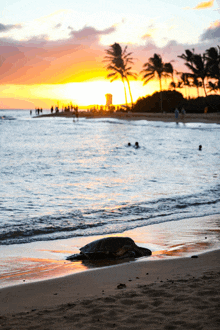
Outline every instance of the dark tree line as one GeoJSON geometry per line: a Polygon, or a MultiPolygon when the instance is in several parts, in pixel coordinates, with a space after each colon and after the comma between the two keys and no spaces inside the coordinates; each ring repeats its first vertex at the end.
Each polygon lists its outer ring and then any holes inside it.
{"type": "Polygon", "coordinates": [[[205,95],[207,97],[207,90],[212,93],[212,91],[217,92],[220,90],[220,46],[208,48],[203,54],[197,54],[193,51],[187,50],[184,52],[186,53],[179,56],[178,57],[184,60],[187,67],[191,72],[179,73],[181,76],[181,80],[177,83],[181,85],[181,83],[190,87],[196,87],[198,92],[199,97],[199,87],[203,87],[205,95]]]}
{"type": "MultiPolygon", "coordinates": [[[[170,89],[175,91],[175,90],[184,86],[191,87],[196,87],[199,95],[199,88],[203,87],[206,98],[208,92],[220,92],[220,46],[215,47],[212,47],[206,50],[204,54],[196,54],[194,50],[185,50],[184,54],[177,56],[182,59],[183,59],[188,70],[188,72],[179,72],[175,71],[171,62],[164,63],[161,56],[158,54],[154,54],[154,56],[149,58],[147,62],[143,64],[143,69],[140,73],[142,76],[143,83],[144,85],[153,79],[157,78],[159,82],[160,98],[160,109],[163,110],[164,103],[162,89],[162,78],[171,77],[172,81],[170,84],[170,89]]],[[[138,75],[131,71],[134,60],[131,52],[127,52],[127,46],[123,50],[119,43],[115,43],[106,50],[106,54],[104,61],[107,62],[106,69],[111,72],[106,77],[111,79],[111,82],[120,77],[124,85],[125,101],[127,106],[127,99],[126,84],[127,84],[130,96],[131,103],[133,109],[133,100],[129,80],[130,76],[137,80],[138,75]]],[[[141,102],[139,98],[136,104],[141,102]]]]}

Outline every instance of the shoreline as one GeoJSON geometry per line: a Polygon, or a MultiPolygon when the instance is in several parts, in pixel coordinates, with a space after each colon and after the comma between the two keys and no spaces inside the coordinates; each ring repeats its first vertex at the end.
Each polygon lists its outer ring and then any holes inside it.
{"type": "MultiPolygon", "coordinates": [[[[90,113],[92,112],[80,111],[79,114],[79,118],[93,119],[102,118],[109,118],[127,120],[136,120],[159,121],[167,122],[188,123],[210,123],[220,124],[220,112],[216,113],[211,113],[203,114],[205,113],[197,114],[193,113],[191,114],[189,113],[184,116],[184,118],[180,115],[178,119],[175,119],[174,113],[127,113],[123,112],[119,113],[108,114],[90,113]]],[[[46,118],[53,117],[57,118],[62,117],[67,118],[71,118],[75,119],[75,115],[71,112],[61,112],[57,113],[44,114],[37,116],[32,117],[34,118],[46,118]]]]}
{"type": "MultiPolygon", "coordinates": [[[[10,285],[0,290],[0,329],[60,329],[115,329],[119,330],[136,329],[170,330],[187,329],[203,330],[220,328],[219,306],[220,276],[220,214],[212,215],[218,210],[218,181],[216,139],[218,129],[216,125],[189,124],[183,130],[187,140],[194,141],[191,136],[211,142],[210,153],[193,152],[187,161],[179,162],[180,158],[188,154],[187,145],[184,144],[184,152],[170,165],[184,166],[184,175],[176,176],[174,182],[180,183],[171,190],[169,185],[172,179],[172,173],[163,171],[164,167],[160,167],[163,179],[167,175],[168,180],[158,180],[159,189],[143,190],[141,202],[138,196],[142,193],[137,182],[145,182],[140,174],[135,182],[137,196],[136,203],[129,199],[129,191],[125,190],[127,204],[133,208],[130,219],[138,221],[131,224],[135,229],[119,233],[120,236],[130,236],[138,245],[150,248],[153,252],[153,256],[115,265],[98,265],[98,267],[79,262],[74,264],[65,260],[67,256],[76,252],[90,240],[95,240],[95,236],[67,238],[72,232],[62,234],[63,240],[41,241],[31,243],[1,246],[0,259],[1,268],[0,285],[10,285]],[[157,196],[155,210],[155,214],[149,214],[149,221],[143,222],[152,225],[136,228],[143,223],[142,219],[148,220],[148,213],[142,212],[143,201],[147,201],[153,196],[157,196]],[[184,187],[181,183],[187,174],[195,168],[196,174],[189,177],[192,185],[192,196],[185,191],[186,199],[178,198],[178,193],[184,194],[184,187]],[[172,199],[163,198],[161,182],[165,184],[164,192],[172,199]],[[199,189],[202,182],[200,193],[194,193],[196,182],[199,189]],[[175,209],[168,206],[173,199],[175,203],[175,209]],[[199,172],[197,166],[202,158],[202,166],[199,172]],[[187,167],[189,161],[196,165],[187,167]],[[205,193],[211,198],[203,198],[205,193]],[[212,155],[216,155],[211,163],[212,155]],[[205,131],[211,133],[206,136],[205,131]],[[202,206],[197,209],[197,204],[202,206]],[[205,136],[213,138],[209,140],[205,136]],[[200,219],[197,215],[203,215],[200,219]],[[194,135],[195,131],[200,133],[194,135]],[[141,206],[135,209],[136,205],[141,206]],[[213,214],[205,217],[209,213],[213,214]]],[[[71,119],[45,119],[35,122],[27,115],[24,122],[33,129],[33,133],[39,130],[38,125],[42,126],[53,142],[55,149],[57,133],[65,134],[67,126],[70,133],[66,136],[71,146],[74,142],[74,131],[78,130],[83,135],[82,127],[87,126],[92,130],[97,126],[111,126],[116,133],[120,131],[116,138],[121,135],[121,126],[133,126],[133,132],[137,131],[137,127],[146,127],[159,132],[159,127],[164,127],[168,135],[171,129],[175,139],[177,124],[171,124],[123,121],[111,119],[101,119],[88,122],[81,118],[78,125],[71,119]],[[55,127],[54,134],[50,134],[50,126],[55,127]]],[[[32,152],[33,138],[42,144],[46,139],[35,133],[30,138],[27,133],[22,140],[22,146],[28,140],[32,152]]],[[[70,148],[65,148],[65,154],[60,154],[61,165],[54,174],[55,179],[49,178],[49,184],[58,183],[55,175],[62,172],[64,159],[70,148]]],[[[117,222],[117,212],[121,212],[121,204],[113,202],[114,207],[107,210],[117,222]],[[116,207],[120,208],[115,212],[116,207]]],[[[78,210],[78,201],[68,207],[69,195],[67,200],[62,199],[68,210],[78,210]]],[[[79,231],[82,235],[98,232],[103,238],[107,227],[102,230],[85,232],[79,231]]],[[[44,180],[43,172],[39,172],[40,176],[34,176],[30,183],[44,180]]],[[[46,164],[45,158],[36,158],[34,170],[39,163],[46,164]]],[[[63,214],[74,217],[75,213],[63,212],[56,199],[54,200],[63,214]]],[[[110,227],[109,232],[120,230],[120,222],[118,226],[110,227]]],[[[19,235],[10,235],[15,238],[11,242],[19,242],[19,235]]],[[[52,206],[52,219],[59,220],[55,213],[52,206]]],[[[45,236],[32,236],[30,240],[41,239],[45,236]]],[[[108,146],[112,136],[109,133],[106,145],[108,146]]],[[[159,159],[154,157],[148,168],[159,159]]],[[[57,158],[53,157],[50,163],[55,164],[57,158]]],[[[21,127],[19,122],[13,121],[16,127],[21,127]]],[[[46,238],[55,238],[57,235],[47,235],[46,238]]],[[[30,156],[25,164],[30,165],[30,156]]],[[[170,146],[174,149],[171,136],[170,146]]],[[[100,195],[109,198],[108,189],[106,195],[100,195]]],[[[72,151],[70,161],[75,156],[72,151]]],[[[69,173],[64,183],[69,181],[69,173]]],[[[162,142],[168,137],[164,134],[162,142]]],[[[134,156],[128,160],[133,163],[134,156]]],[[[59,152],[64,144],[60,143],[59,152]]],[[[137,137],[142,136],[142,129],[137,137]]],[[[91,181],[85,177],[86,183],[91,181]]],[[[36,187],[38,192],[41,185],[36,187]]],[[[35,204],[40,205],[38,199],[35,204]]],[[[27,217],[23,216],[23,223],[27,217]]],[[[178,128],[184,127],[181,123],[178,128]]],[[[158,134],[151,135],[157,138],[158,134]]],[[[46,143],[45,154],[48,148],[46,143]]],[[[121,189],[127,188],[124,184],[121,189]]],[[[139,159],[144,156],[139,154],[139,159]]],[[[98,190],[103,194],[103,189],[98,190]]],[[[94,207],[99,211],[100,207],[94,207]]]]}
{"type": "Polygon", "coordinates": [[[220,282],[220,249],[212,252],[203,253],[193,257],[137,262],[132,262],[121,265],[88,271],[80,274],[75,274],[55,279],[0,289],[0,323],[1,329],[7,329],[14,326],[18,329],[29,329],[33,327],[40,329],[67,329],[71,328],[78,329],[106,329],[110,328],[125,329],[146,329],[146,322],[149,329],[192,329],[192,327],[199,329],[217,329],[220,324],[219,312],[220,282]],[[135,320],[134,324],[131,319],[135,320]]]}
{"type": "MultiPolygon", "coordinates": [[[[25,285],[28,283],[41,282],[50,279],[61,278],[70,274],[81,274],[95,268],[111,267],[113,265],[124,264],[128,260],[122,260],[115,262],[101,262],[97,263],[81,262],[71,262],[66,260],[66,257],[79,251],[79,248],[94,240],[109,236],[109,235],[96,236],[77,237],[48,241],[41,241],[23,244],[5,245],[1,245],[0,262],[1,266],[0,281],[0,289],[15,286],[20,284],[25,285]]],[[[167,222],[140,227],[120,233],[110,235],[111,236],[125,236],[130,237],[135,241],[137,245],[148,248],[152,251],[152,256],[137,259],[136,263],[153,260],[163,260],[188,257],[192,255],[220,249],[219,236],[220,232],[219,225],[220,214],[215,215],[167,222]]]]}

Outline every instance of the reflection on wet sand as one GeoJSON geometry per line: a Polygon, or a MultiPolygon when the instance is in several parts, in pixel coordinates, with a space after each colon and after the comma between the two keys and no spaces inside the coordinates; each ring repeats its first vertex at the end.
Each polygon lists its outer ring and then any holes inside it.
{"type": "Polygon", "coordinates": [[[1,287],[20,284],[27,281],[28,282],[38,281],[68,275],[76,272],[80,272],[84,271],[88,268],[80,262],[72,263],[68,262],[64,260],[44,259],[36,258],[15,258],[14,257],[7,259],[3,260],[2,265],[2,269],[4,266],[4,260],[5,262],[5,267],[9,262],[12,266],[11,269],[7,269],[6,271],[1,273],[0,278],[1,287]]]}
{"type": "Polygon", "coordinates": [[[153,260],[180,257],[185,257],[220,248],[220,219],[217,214],[216,216],[199,218],[177,221],[144,227],[122,233],[121,236],[126,236],[130,237],[140,246],[149,248],[152,252],[152,256],[135,259],[107,260],[92,261],[88,260],[72,262],[65,260],[68,255],[77,253],[80,247],[96,239],[102,238],[100,236],[76,238],[65,240],[60,240],[48,242],[43,242],[14,247],[2,247],[1,251],[0,286],[3,287],[65,276],[70,274],[82,272],[91,269],[119,265],[130,262],[140,262],[148,260],[153,260]],[[27,257],[20,258],[21,252],[27,257]]]}
{"type": "Polygon", "coordinates": [[[196,242],[198,243],[193,243],[188,245],[182,246],[184,245],[177,245],[171,246],[171,250],[163,250],[155,251],[153,252],[153,256],[154,256],[161,259],[167,257],[180,257],[186,254],[187,255],[191,254],[190,253],[201,252],[207,249],[211,246],[211,244],[207,242],[208,243],[196,242]]]}

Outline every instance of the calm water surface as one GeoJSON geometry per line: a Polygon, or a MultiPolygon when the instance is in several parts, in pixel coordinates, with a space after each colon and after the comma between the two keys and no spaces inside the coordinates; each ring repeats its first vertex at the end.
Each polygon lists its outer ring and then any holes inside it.
{"type": "Polygon", "coordinates": [[[132,121],[112,119],[81,119],[76,122],[69,118],[32,118],[28,111],[6,111],[0,110],[0,245],[7,245],[75,237],[119,233],[139,227],[208,215],[220,214],[220,125],[213,124],[190,123],[186,124],[140,121],[132,121]],[[135,141],[139,141],[140,149],[133,148],[135,141]],[[197,149],[200,143],[203,147],[201,152],[197,149]],[[132,144],[131,148],[127,146],[128,142],[132,144]]]}

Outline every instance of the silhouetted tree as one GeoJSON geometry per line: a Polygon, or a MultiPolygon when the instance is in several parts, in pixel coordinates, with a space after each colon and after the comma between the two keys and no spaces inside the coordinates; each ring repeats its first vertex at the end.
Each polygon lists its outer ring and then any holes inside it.
{"type": "Polygon", "coordinates": [[[215,47],[212,47],[206,50],[205,55],[205,56],[207,63],[208,75],[211,80],[210,82],[209,80],[209,85],[208,87],[211,93],[212,91],[216,92],[220,90],[220,48],[218,45],[215,49],[215,47]],[[214,78],[214,82],[213,80],[214,78]]]}
{"type": "Polygon", "coordinates": [[[169,89],[173,91],[173,90],[176,91],[174,90],[183,88],[183,81],[181,80],[176,81],[178,82],[172,81],[171,82],[169,86],[169,89]]]}
{"type": "MultiPolygon", "coordinates": [[[[134,107],[133,111],[136,112],[158,112],[158,106],[160,103],[161,95],[160,97],[160,92],[155,92],[154,94],[143,97],[138,99],[135,104],[134,107]]],[[[175,110],[175,108],[179,106],[184,99],[182,94],[180,92],[174,91],[166,91],[162,90],[163,98],[163,107],[166,112],[171,112],[175,110]]]]}
{"type": "Polygon", "coordinates": [[[193,63],[194,49],[193,49],[191,53],[191,51],[187,49],[186,51],[185,49],[185,54],[183,54],[179,56],[178,57],[186,61],[187,62],[192,64],[193,63]]]}
{"type": "Polygon", "coordinates": [[[205,54],[205,58],[207,62],[207,67],[209,76],[212,78],[220,79],[220,48],[218,45],[217,48],[212,47],[206,50],[205,54]]]}
{"type": "Polygon", "coordinates": [[[183,54],[177,57],[184,59],[186,61],[185,64],[191,71],[194,79],[201,80],[205,95],[206,97],[207,95],[205,81],[205,80],[208,76],[208,67],[205,55],[197,54],[194,53],[194,49],[192,53],[190,50],[186,50],[185,52],[186,54],[187,55],[183,54]]]}
{"type": "Polygon", "coordinates": [[[137,77],[136,73],[132,72],[131,70],[132,68],[130,64],[133,64],[133,59],[131,56],[132,52],[128,53],[127,52],[127,45],[123,50],[119,43],[115,43],[109,47],[110,48],[104,51],[108,54],[105,57],[104,62],[108,62],[106,69],[111,72],[107,75],[107,78],[111,78],[111,82],[119,78],[120,77],[123,83],[124,86],[125,100],[127,106],[127,96],[125,82],[126,81],[128,86],[131,102],[133,108],[133,100],[130,86],[129,77],[132,77],[136,79],[137,77]]]}
{"type": "Polygon", "coordinates": [[[160,89],[161,101],[161,112],[163,111],[162,104],[162,77],[172,76],[173,74],[173,67],[171,63],[163,63],[162,58],[159,54],[154,54],[154,56],[149,58],[147,62],[143,65],[144,69],[140,72],[144,74],[142,80],[144,80],[144,85],[146,84],[153,79],[156,78],[159,80],[160,89]]]}
{"type": "Polygon", "coordinates": [[[209,83],[208,88],[210,92],[218,92],[220,89],[220,80],[217,80],[219,81],[212,83],[214,82],[209,81],[209,83]]]}
{"type": "Polygon", "coordinates": [[[199,98],[199,88],[203,86],[202,85],[201,80],[200,82],[196,76],[193,76],[193,87],[194,85],[197,89],[197,93],[199,98]]]}

